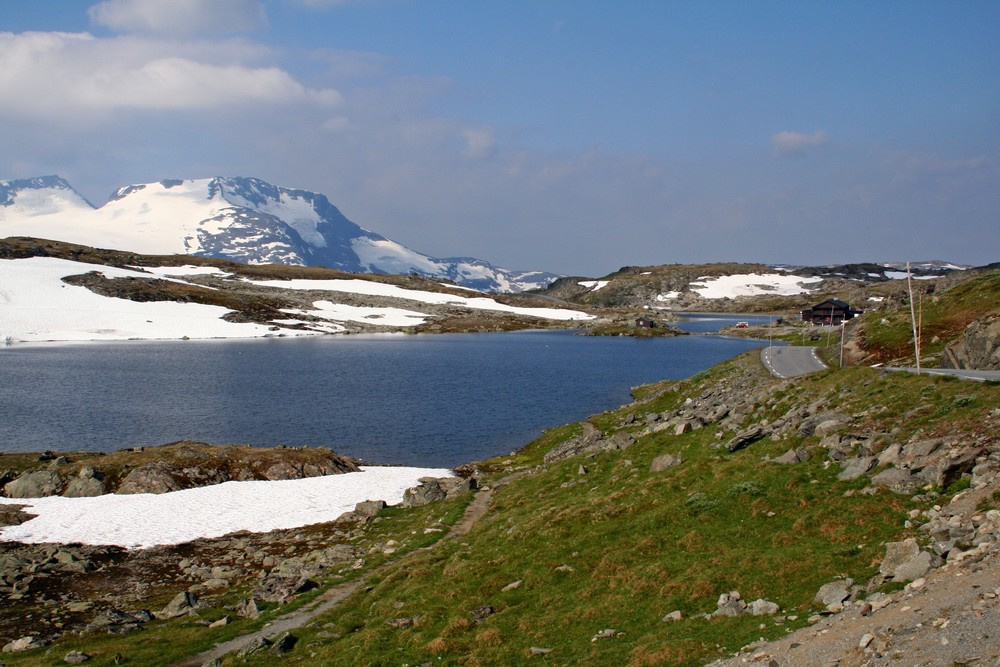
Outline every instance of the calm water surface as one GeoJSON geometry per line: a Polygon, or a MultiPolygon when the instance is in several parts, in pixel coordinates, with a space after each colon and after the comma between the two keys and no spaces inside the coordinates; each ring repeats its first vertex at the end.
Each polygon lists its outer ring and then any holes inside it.
{"type": "Polygon", "coordinates": [[[708,336],[649,339],[585,337],[562,331],[422,336],[360,336],[244,341],[142,342],[57,345],[19,345],[0,349],[0,451],[105,451],[191,439],[217,444],[294,445],[326,446],[369,462],[449,467],[503,453],[526,444],[545,428],[577,420],[630,401],[629,388],[638,384],[686,377],[761,343],[708,336]]]}

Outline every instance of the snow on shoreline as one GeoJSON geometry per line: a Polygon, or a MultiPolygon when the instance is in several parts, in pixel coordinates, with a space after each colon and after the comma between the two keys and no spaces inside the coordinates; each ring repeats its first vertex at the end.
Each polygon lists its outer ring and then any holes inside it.
{"type": "Polygon", "coordinates": [[[149,273],[47,257],[34,257],[0,261],[0,341],[35,342],[56,341],[209,338],[252,338],[273,336],[279,333],[286,335],[302,335],[308,332],[286,329],[271,331],[269,326],[249,323],[233,323],[220,319],[230,310],[219,306],[161,301],[157,302],[139,302],[102,296],[84,287],[62,283],[63,277],[97,271],[110,278],[133,277],[150,277],[149,273]]]}
{"type": "MultiPolygon", "coordinates": [[[[276,323],[280,325],[303,324],[293,316],[311,316],[328,322],[309,321],[310,330],[280,328],[264,324],[227,322],[221,318],[231,311],[221,306],[165,301],[140,302],[100,295],[84,287],[66,284],[62,278],[98,271],[108,278],[157,278],[185,284],[184,276],[213,274],[225,277],[229,275],[214,267],[179,266],[136,269],[119,268],[48,257],[0,260],[0,343],[26,342],[209,339],[236,339],[314,335],[345,332],[342,323],[349,321],[387,327],[412,327],[426,322],[430,315],[407,309],[344,305],[325,300],[314,301],[313,309],[285,309],[290,317],[276,323]]],[[[485,296],[470,297],[408,289],[360,279],[332,280],[255,281],[259,285],[287,289],[311,289],[399,298],[431,304],[449,304],[474,309],[498,311],[556,320],[588,320],[594,317],[582,312],[562,309],[507,306],[485,296]]]]}
{"type": "Polygon", "coordinates": [[[0,498],[2,504],[28,505],[24,511],[38,516],[20,525],[0,528],[0,540],[30,543],[79,543],[95,545],[116,545],[132,549],[183,543],[200,538],[216,537],[238,531],[262,532],[293,528],[333,520],[363,500],[385,500],[389,505],[401,502],[405,489],[418,485],[419,478],[454,476],[449,469],[367,466],[356,472],[295,480],[231,482],[162,494],[106,495],[88,498],[67,498],[58,496],[30,499],[0,498]]]}

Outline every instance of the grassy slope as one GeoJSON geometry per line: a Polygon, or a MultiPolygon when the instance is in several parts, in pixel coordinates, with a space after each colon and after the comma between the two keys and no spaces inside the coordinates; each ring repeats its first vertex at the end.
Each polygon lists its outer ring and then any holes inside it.
{"type": "MultiPolygon", "coordinates": [[[[979,318],[1000,313],[1000,271],[993,271],[963,282],[945,291],[920,298],[921,337],[922,341],[921,358],[930,365],[937,365],[940,353],[949,342],[961,334],[970,323],[979,318]]],[[[910,308],[908,302],[898,307],[865,315],[859,335],[860,342],[872,362],[895,363],[912,362],[914,358],[913,337],[910,308]]]]}
{"type": "MultiPolygon", "coordinates": [[[[680,436],[654,434],[629,449],[555,464],[498,491],[493,509],[469,535],[382,571],[371,579],[372,590],[359,594],[302,633],[301,664],[515,664],[541,661],[528,653],[532,646],[554,649],[544,661],[554,664],[698,664],[764,636],[773,638],[806,621],[816,589],[832,579],[848,575],[863,583],[875,573],[886,542],[904,534],[905,512],[916,505],[912,499],[883,492],[873,495],[856,493],[865,481],[837,482],[838,466],[828,464],[814,437],[759,442],[735,455],[707,446],[717,440],[712,426],[680,436]],[[677,608],[687,615],[713,611],[718,594],[736,589],[749,601],[762,596],[781,605],[787,618],[688,619],[668,624],[660,618],[677,608]],[[763,455],[777,456],[793,446],[811,447],[813,459],[790,468],[762,461],[763,455]],[[677,468],[650,474],[650,460],[665,452],[680,454],[685,462],[677,468]],[[625,634],[617,638],[591,641],[594,634],[609,627],[625,634]],[[477,624],[471,612],[488,604],[496,612],[477,624]],[[413,627],[397,629],[386,622],[412,617],[413,627]],[[502,593],[503,586],[521,579],[521,587],[502,593]]],[[[853,428],[885,433],[898,425],[895,441],[903,441],[919,429],[928,434],[972,430],[985,412],[1000,405],[997,387],[936,378],[886,375],[867,369],[830,371],[790,384],[774,383],[774,391],[748,421],[776,418],[790,407],[826,396],[832,409],[863,416],[853,428]],[[896,423],[904,406],[926,405],[906,423],[896,423]]],[[[762,372],[752,352],[658,395],[648,403],[596,416],[593,422],[606,431],[622,426],[626,413],[669,410],[722,378],[762,372]]],[[[578,430],[574,424],[550,432],[521,452],[514,463],[538,465],[544,452],[578,430]]]]}

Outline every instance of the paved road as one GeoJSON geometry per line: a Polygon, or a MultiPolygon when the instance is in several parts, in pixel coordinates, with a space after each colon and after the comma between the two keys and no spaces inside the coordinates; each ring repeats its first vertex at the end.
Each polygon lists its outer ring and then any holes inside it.
{"type": "Polygon", "coordinates": [[[781,378],[788,378],[807,374],[827,369],[826,365],[817,358],[814,347],[798,346],[770,346],[761,349],[761,361],[774,376],[781,378]]]}
{"type": "MultiPolygon", "coordinates": [[[[982,381],[986,380],[995,381],[1000,381],[1000,371],[955,369],[929,368],[922,368],[920,372],[923,374],[946,375],[950,375],[966,379],[977,380],[982,381]]],[[[883,370],[917,373],[917,368],[908,368],[887,367],[883,370]]]]}

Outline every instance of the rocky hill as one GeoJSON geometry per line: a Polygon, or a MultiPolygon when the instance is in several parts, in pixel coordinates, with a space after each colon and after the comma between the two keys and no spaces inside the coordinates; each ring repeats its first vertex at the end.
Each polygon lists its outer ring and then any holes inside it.
{"type": "MultiPolygon", "coordinates": [[[[854,264],[817,267],[779,267],[759,264],[716,263],[693,265],[678,264],[643,267],[624,267],[613,273],[598,279],[571,277],[560,278],[538,293],[583,305],[612,308],[707,312],[776,312],[806,308],[817,300],[839,298],[864,309],[887,298],[900,298],[904,291],[905,264],[902,271],[897,264],[854,264]]],[[[925,262],[912,265],[911,273],[920,283],[947,284],[962,280],[966,267],[940,262],[925,262]]]]}

